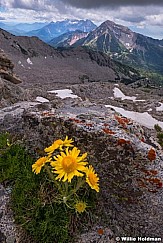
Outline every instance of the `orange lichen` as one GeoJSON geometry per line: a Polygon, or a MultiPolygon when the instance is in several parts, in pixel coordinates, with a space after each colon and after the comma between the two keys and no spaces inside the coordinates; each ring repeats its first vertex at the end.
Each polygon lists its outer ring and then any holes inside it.
{"type": "Polygon", "coordinates": [[[103,128],[105,129],[101,129],[107,134],[111,134],[112,135],[116,133],[114,132],[113,131],[106,128],[103,128]]]}
{"type": "Polygon", "coordinates": [[[130,121],[130,120],[124,117],[122,117],[115,115],[115,119],[117,120],[119,124],[123,126],[125,129],[126,127],[126,126],[130,121]]]}
{"type": "Polygon", "coordinates": [[[94,125],[91,123],[86,123],[86,126],[91,127],[94,125]]]}
{"type": "Polygon", "coordinates": [[[142,169],[142,173],[143,172],[148,176],[153,175],[157,175],[158,173],[158,171],[156,170],[150,170],[142,169]]]}
{"type": "MultiPolygon", "coordinates": [[[[154,177],[150,178],[145,178],[146,182],[158,189],[162,188],[163,184],[161,180],[161,179],[154,177]]],[[[154,189],[152,189],[148,188],[148,191],[153,192],[158,192],[154,189]]]]}
{"type": "Polygon", "coordinates": [[[161,182],[162,181],[158,178],[150,178],[146,179],[146,180],[153,184],[157,184],[161,182]]]}
{"type": "Polygon", "coordinates": [[[156,170],[150,170],[151,175],[157,175],[158,173],[158,171],[156,170]]]}
{"type": "Polygon", "coordinates": [[[44,113],[43,111],[41,115],[44,116],[54,116],[54,113],[50,113],[49,111],[46,112],[45,110],[44,113]]]}
{"type": "Polygon", "coordinates": [[[120,138],[119,140],[118,138],[117,144],[120,145],[130,144],[130,141],[128,140],[126,140],[122,138],[120,138]]]}
{"type": "Polygon", "coordinates": [[[146,185],[143,179],[142,178],[138,178],[137,180],[139,188],[140,187],[146,187],[146,185]]]}
{"type": "Polygon", "coordinates": [[[153,193],[157,193],[157,190],[149,189],[148,190],[148,191],[153,193]]]}
{"type": "Polygon", "coordinates": [[[141,142],[145,142],[145,140],[143,136],[141,139],[141,142]]]}
{"type": "Polygon", "coordinates": [[[157,184],[157,188],[162,188],[163,184],[161,181],[158,183],[157,184]]]}
{"type": "Polygon", "coordinates": [[[148,159],[151,161],[156,159],[156,153],[155,149],[151,148],[148,152],[148,159]]]}
{"type": "Polygon", "coordinates": [[[104,234],[104,230],[102,229],[98,229],[98,233],[99,235],[103,235],[104,234]]]}
{"type": "Polygon", "coordinates": [[[82,123],[81,120],[74,118],[69,118],[69,120],[74,121],[76,123],[82,123]]]}

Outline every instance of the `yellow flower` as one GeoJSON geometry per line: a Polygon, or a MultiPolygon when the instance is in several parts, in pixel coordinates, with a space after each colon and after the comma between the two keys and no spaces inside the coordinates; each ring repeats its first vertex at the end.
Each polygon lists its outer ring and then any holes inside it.
{"type": "Polygon", "coordinates": [[[50,160],[52,160],[47,157],[42,157],[38,159],[32,166],[32,171],[37,174],[39,174],[41,170],[41,169],[45,164],[46,162],[50,162],[50,160]]]}
{"type": "MultiPolygon", "coordinates": [[[[68,137],[67,135],[64,141],[63,140],[63,145],[61,146],[72,147],[75,145],[70,144],[74,142],[72,139],[68,139],[68,137]]],[[[59,149],[62,150],[62,147],[59,149]]]]}
{"type": "Polygon", "coordinates": [[[55,141],[54,141],[52,145],[44,149],[45,152],[49,154],[52,154],[55,150],[59,148],[61,151],[63,146],[69,147],[73,147],[74,146],[70,143],[73,143],[73,140],[71,139],[68,140],[68,136],[67,135],[64,141],[60,139],[59,139],[55,141]]]}
{"type": "Polygon", "coordinates": [[[10,147],[11,145],[10,141],[9,140],[8,138],[7,141],[7,146],[10,147]]]}
{"type": "Polygon", "coordinates": [[[97,190],[95,191],[99,192],[99,178],[95,172],[94,168],[90,165],[89,168],[86,168],[86,181],[92,189],[97,190]]]}
{"type": "Polygon", "coordinates": [[[50,146],[44,149],[45,152],[49,154],[52,154],[55,150],[59,148],[59,146],[61,146],[63,142],[62,140],[58,140],[56,141],[50,146]]]}
{"type": "Polygon", "coordinates": [[[74,207],[75,207],[76,211],[79,213],[83,213],[85,210],[87,206],[85,202],[80,201],[76,203],[74,207]]]}
{"type": "Polygon", "coordinates": [[[83,173],[86,169],[85,165],[88,163],[84,161],[87,155],[87,153],[85,153],[81,156],[79,157],[80,150],[78,150],[75,146],[71,151],[67,150],[70,148],[66,148],[66,152],[61,152],[61,154],[54,157],[55,161],[53,162],[51,162],[51,166],[56,170],[52,171],[57,174],[56,180],[58,179],[63,181],[64,182],[68,180],[68,182],[72,182],[71,181],[74,176],[83,176],[83,173]]]}

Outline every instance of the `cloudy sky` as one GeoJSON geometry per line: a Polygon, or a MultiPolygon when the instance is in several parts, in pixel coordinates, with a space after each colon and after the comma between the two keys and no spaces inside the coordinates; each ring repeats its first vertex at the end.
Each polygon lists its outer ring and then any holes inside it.
{"type": "Polygon", "coordinates": [[[0,0],[0,21],[7,22],[40,22],[58,21],[69,18],[78,19],[90,19],[98,25],[104,21],[108,19],[113,21],[119,24],[125,25],[129,27],[133,30],[140,33],[156,38],[163,39],[163,0],[97,0],[0,0]]]}

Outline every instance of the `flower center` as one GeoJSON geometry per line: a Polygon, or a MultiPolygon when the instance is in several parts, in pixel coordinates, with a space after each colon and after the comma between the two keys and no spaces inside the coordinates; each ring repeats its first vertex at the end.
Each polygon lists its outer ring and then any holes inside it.
{"type": "Polygon", "coordinates": [[[62,163],[63,169],[64,169],[66,173],[70,173],[74,171],[75,171],[75,170],[77,167],[77,163],[75,159],[71,156],[67,156],[63,158],[62,163]]]}
{"type": "Polygon", "coordinates": [[[76,210],[80,213],[85,211],[86,205],[84,202],[80,202],[76,204],[76,210]]]}
{"type": "Polygon", "coordinates": [[[88,176],[89,182],[90,180],[91,185],[95,185],[96,183],[96,178],[94,174],[92,173],[91,172],[88,176]]]}

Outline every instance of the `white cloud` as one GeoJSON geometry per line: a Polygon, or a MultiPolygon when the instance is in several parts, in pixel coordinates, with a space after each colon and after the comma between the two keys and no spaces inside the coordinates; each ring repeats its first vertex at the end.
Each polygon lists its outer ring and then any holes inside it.
{"type": "Polygon", "coordinates": [[[149,25],[154,25],[163,26],[163,14],[156,14],[158,15],[154,15],[146,16],[146,21],[147,21],[149,25]]]}
{"type": "MultiPolygon", "coordinates": [[[[128,6],[108,7],[96,9],[92,9],[76,8],[72,6],[68,6],[61,1],[53,0],[0,0],[0,6],[6,7],[6,11],[0,11],[0,19],[4,18],[9,21],[25,22],[46,21],[57,21],[62,20],[67,18],[84,19],[89,19],[98,24],[99,24],[108,19],[120,24],[128,26],[134,26],[138,29],[142,28],[143,29],[150,32],[150,36],[161,38],[163,38],[163,33],[160,29],[161,26],[163,26],[163,6],[145,6],[147,7],[139,6],[128,6]]],[[[144,34],[148,35],[147,33],[144,34]]]]}

